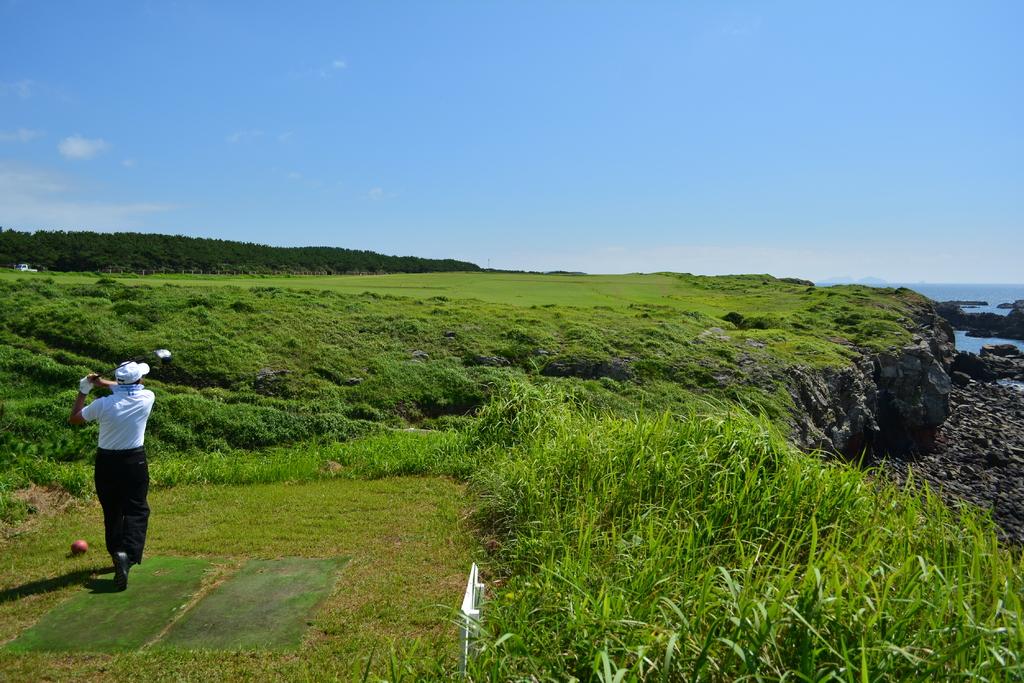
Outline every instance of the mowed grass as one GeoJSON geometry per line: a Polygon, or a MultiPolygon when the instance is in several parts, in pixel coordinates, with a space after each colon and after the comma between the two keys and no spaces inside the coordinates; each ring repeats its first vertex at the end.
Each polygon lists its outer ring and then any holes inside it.
{"type": "MultiPolygon", "coordinates": [[[[679,279],[666,275],[555,275],[488,273],[426,273],[418,274],[303,276],[162,275],[144,276],[110,274],[123,284],[185,284],[193,286],[279,287],[301,289],[318,289],[357,294],[364,292],[421,298],[444,296],[455,299],[475,299],[495,303],[530,305],[550,305],[587,306],[661,302],[666,296],[681,293],[679,279]]],[[[12,271],[0,271],[0,279],[14,279],[51,277],[61,284],[81,284],[95,282],[97,275],[90,273],[19,273],[12,271]]]]}
{"type": "MultiPolygon", "coordinates": [[[[216,568],[205,580],[214,584],[249,558],[304,557],[348,557],[333,592],[319,610],[298,651],[231,654],[151,648],[115,655],[17,654],[0,649],[0,679],[15,681],[62,680],[176,680],[199,679],[244,680],[273,677],[300,679],[348,678],[361,672],[370,654],[376,652],[373,668],[385,677],[393,656],[401,658],[404,667],[429,678],[442,667],[453,668],[458,636],[453,620],[475,544],[462,523],[465,501],[463,487],[444,478],[407,477],[366,481],[338,480],[241,486],[183,486],[151,493],[152,516],[147,555],[212,559],[216,568]]],[[[79,591],[94,571],[108,572],[99,506],[92,502],[58,516],[37,520],[17,536],[0,542],[0,643],[11,640],[59,603],[79,591]],[[81,558],[66,557],[69,543],[79,537],[90,540],[91,550],[81,558]]]]}
{"type": "MultiPolygon", "coordinates": [[[[193,287],[277,287],[301,290],[322,290],[353,294],[367,292],[420,299],[443,297],[450,299],[473,299],[491,303],[525,306],[626,307],[633,305],[663,305],[718,317],[732,311],[748,314],[790,312],[799,308],[802,303],[796,295],[807,289],[804,285],[781,282],[768,275],[746,275],[711,277],[669,273],[610,275],[580,275],[509,273],[423,273],[417,274],[302,276],[162,275],[143,276],[128,274],[103,275],[126,285],[177,285],[193,287]]],[[[51,278],[59,284],[93,284],[99,275],[92,273],[22,273],[0,270],[0,279],[13,281],[51,278]]],[[[861,301],[885,297],[882,289],[857,286],[821,289],[821,295],[827,298],[829,292],[851,291],[861,301]]]]}

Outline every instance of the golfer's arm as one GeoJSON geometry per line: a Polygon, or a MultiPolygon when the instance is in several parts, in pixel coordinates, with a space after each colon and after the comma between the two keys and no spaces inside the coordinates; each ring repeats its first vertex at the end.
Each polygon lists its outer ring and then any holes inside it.
{"type": "Polygon", "coordinates": [[[86,395],[81,393],[78,393],[69,418],[69,422],[73,425],[85,424],[86,420],[82,417],[81,412],[84,406],[86,395]]]}

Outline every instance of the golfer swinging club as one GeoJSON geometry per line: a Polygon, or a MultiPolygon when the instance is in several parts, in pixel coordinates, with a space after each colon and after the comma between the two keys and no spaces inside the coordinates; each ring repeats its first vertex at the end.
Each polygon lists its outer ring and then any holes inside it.
{"type": "Polygon", "coordinates": [[[130,565],[141,564],[150,510],[147,501],[149,479],[144,440],[146,424],[155,400],[153,392],[144,388],[140,379],[151,371],[148,364],[131,361],[120,365],[114,372],[116,382],[103,379],[95,372],[79,381],[79,390],[69,420],[71,424],[78,425],[91,421],[99,421],[99,440],[95,466],[95,483],[97,495],[103,509],[106,547],[113,560],[115,584],[118,590],[126,590],[130,565]],[[84,405],[86,397],[94,386],[109,387],[113,393],[84,405]]]}

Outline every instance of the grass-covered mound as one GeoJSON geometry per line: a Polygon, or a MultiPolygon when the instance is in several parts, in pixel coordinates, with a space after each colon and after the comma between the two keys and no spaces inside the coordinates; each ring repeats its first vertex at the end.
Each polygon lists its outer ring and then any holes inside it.
{"type": "Polygon", "coordinates": [[[743,680],[1018,680],[1024,673],[1024,629],[1020,624],[1024,571],[1020,553],[1000,548],[990,525],[970,511],[952,512],[929,493],[897,490],[858,470],[793,451],[766,422],[723,407],[672,417],[626,419],[593,415],[563,394],[520,385],[487,407],[470,439],[480,465],[472,480],[481,505],[478,517],[491,538],[499,581],[485,612],[488,637],[474,668],[479,680],[743,680]]]}

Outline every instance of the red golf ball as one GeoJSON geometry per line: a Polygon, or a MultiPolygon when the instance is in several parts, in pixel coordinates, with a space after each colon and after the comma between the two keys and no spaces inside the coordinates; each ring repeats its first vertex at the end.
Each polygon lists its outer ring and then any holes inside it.
{"type": "Polygon", "coordinates": [[[88,544],[84,539],[79,539],[74,541],[71,545],[71,550],[72,554],[77,555],[85,553],[88,549],[88,544]]]}

